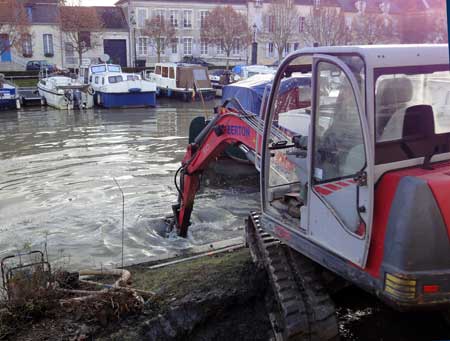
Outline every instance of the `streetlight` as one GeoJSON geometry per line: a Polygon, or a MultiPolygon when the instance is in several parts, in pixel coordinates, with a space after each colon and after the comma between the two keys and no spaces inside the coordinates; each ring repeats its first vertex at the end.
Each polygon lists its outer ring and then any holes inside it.
{"type": "Polygon", "coordinates": [[[133,38],[132,40],[134,48],[134,61],[133,66],[136,67],[137,63],[137,59],[136,40],[136,23],[134,11],[133,9],[130,14],[130,26],[132,27],[133,31],[133,38]]]}
{"type": "Polygon", "coordinates": [[[252,51],[251,64],[253,65],[257,64],[257,49],[258,45],[256,39],[257,25],[255,24],[257,23],[253,24],[253,34],[252,51]]]}

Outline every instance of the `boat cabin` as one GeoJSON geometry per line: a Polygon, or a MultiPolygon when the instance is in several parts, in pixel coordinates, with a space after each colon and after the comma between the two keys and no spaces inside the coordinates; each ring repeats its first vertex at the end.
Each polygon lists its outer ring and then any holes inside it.
{"type": "Polygon", "coordinates": [[[194,82],[197,89],[212,89],[211,81],[208,76],[207,68],[199,65],[178,63],[156,63],[154,72],[146,71],[145,74],[145,78],[156,83],[158,88],[177,90],[177,89],[186,91],[194,89],[194,82]]]}
{"type": "Polygon", "coordinates": [[[101,74],[108,73],[112,73],[121,74],[122,70],[121,65],[101,63],[103,64],[95,64],[82,66],[80,67],[79,78],[80,82],[87,84],[92,84],[95,80],[94,76],[101,74]]]}

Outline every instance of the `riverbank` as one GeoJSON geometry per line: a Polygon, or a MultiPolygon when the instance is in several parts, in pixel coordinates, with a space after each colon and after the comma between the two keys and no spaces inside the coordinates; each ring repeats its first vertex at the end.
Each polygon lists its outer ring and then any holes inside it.
{"type": "MultiPolygon", "coordinates": [[[[15,325],[10,334],[2,335],[3,339],[16,340],[191,340],[269,340],[273,337],[264,302],[264,297],[268,289],[268,284],[264,272],[256,269],[246,247],[229,252],[209,255],[156,268],[152,268],[155,263],[142,264],[126,268],[131,272],[131,288],[154,293],[146,298],[142,305],[134,309],[131,305],[124,310],[123,306],[132,302],[131,296],[125,296],[120,310],[116,299],[109,297],[109,304],[103,296],[96,304],[83,306],[82,312],[74,307],[42,306],[26,319],[15,325]]],[[[340,331],[342,340],[395,340],[399,341],[420,340],[443,340],[449,338],[450,332],[438,314],[430,313],[403,314],[393,311],[374,298],[355,288],[351,287],[333,297],[336,304],[340,331]]],[[[0,320],[0,326],[4,327],[5,320],[0,320]]]]}

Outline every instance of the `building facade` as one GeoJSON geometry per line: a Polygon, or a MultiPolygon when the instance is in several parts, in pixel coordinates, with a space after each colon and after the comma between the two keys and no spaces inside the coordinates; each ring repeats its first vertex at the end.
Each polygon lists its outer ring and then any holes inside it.
{"type": "MultiPolygon", "coordinates": [[[[86,32],[91,49],[83,54],[83,59],[96,59],[106,53],[111,57],[112,62],[127,66],[153,66],[157,59],[155,44],[151,38],[145,35],[144,29],[146,21],[156,16],[163,17],[175,28],[175,38],[165,42],[160,61],[179,62],[186,56],[202,58],[209,63],[222,66],[226,64],[226,56],[221,46],[206,44],[201,38],[202,22],[210,11],[217,6],[230,5],[238,12],[246,16],[250,28],[253,32],[257,48],[257,63],[269,65],[279,60],[275,44],[270,35],[271,20],[269,15],[271,0],[119,0],[114,7],[94,7],[102,23],[102,28],[97,32],[86,32]]],[[[438,17],[444,26],[440,41],[447,36],[445,22],[445,0],[287,0],[295,10],[297,16],[295,32],[291,35],[283,51],[283,56],[299,48],[312,45],[311,40],[305,39],[305,21],[316,6],[331,8],[344,15],[346,24],[350,27],[359,19],[367,13],[379,15],[392,23],[392,38],[388,37],[386,42],[417,43],[434,40],[427,35],[436,25],[438,17]]],[[[60,25],[60,0],[25,0],[25,7],[30,26],[28,39],[24,39],[22,46],[13,48],[0,56],[0,70],[24,70],[27,62],[33,60],[45,60],[60,67],[75,67],[79,65],[77,53],[69,45],[60,25]]],[[[251,63],[251,46],[237,45],[229,58],[230,65],[251,63]]],[[[0,43],[8,39],[7,34],[0,31],[0,43]]]]}
{"type": "MultiPolygon", "coordinates": [[[[155,44],[152,39],[144,33],[145,22],[156,16],[163,17],[175,30],[175,38],[169,42],[165,42],[163,50],[160,57],[161,61],[180,62],[185,56],[194,57],[199,57],[212,64],[224,65],[226,56],[221,46],[209,45],[201,39],[201,32],[203,21],[210,11],[218,5],[230,5],[238,12],[248,17],[247,0],[200,0],[194,1],[172,0],[120,0],[115,5],[122,8],[127,18],[131,30],[132,48],[133,59],[131,64],[151,66],[157,61],[157,53],[155,44]]],[[[237,46],[230,57],[230,65],[247,63],[249,58],[248,46],[237,46]]]]}
{"type": "MultiPolygon", "coordinates": [[[[29,25],[29,35],[20,45],[13,47],[0,56],[0,71],[20,71],[25,69],[28,61],[43,60],[60,68],[73,68],[80,65],[78,55],[71,47],[67,35],[62,31],[60,23],[60,13],[61,7],[58,0],[34,0],[26,3],[25,8],[29,25]]],[[[129,46],[130,32],[127,21],[120,7],[94,7],[102,27],[96,32],[85,32],[86,40],[90,47],[88,51],[83,53],[84,62],[91,60],[95,61],[104,54],[108,54],[113,62],[127,67],[131,58],[129,46]]],[[[70,7],[76,16],[77,7],[70,7]]],[[[3,33],[3,39],[8,39],[7,34],[3,33]]]]}

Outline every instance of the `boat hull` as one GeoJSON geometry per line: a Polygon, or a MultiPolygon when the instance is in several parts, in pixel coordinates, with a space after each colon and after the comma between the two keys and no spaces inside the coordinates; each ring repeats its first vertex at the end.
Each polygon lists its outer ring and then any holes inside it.
{"type": "Polygon", "coordinates": [[[16,89],[10,88],[12,89],[6,88],[0,88],[0,109],[11,109],[16,108],[16,101],[17,97],[16,93],[16,89]]]}
{"type": "Polygon", "coordinates": [[[120,92],[111,93],[98,91],[96,94],[96,103],[101,106],[107,108],[117,108],[140,107],[156,107],[156,92],[136,92],[118,93],[120,92]]]}
{"type": "Polygon", "coordinates": [[[171,98],[175,98],[185,102],[202,101],[209,101],[215,99],[216,95],[216,89],[206,89],[197,91],[193,97],[193,90],[182,90],[166,88],[158,87],[158,95],[167,97],[171,98]]]}
{"type": "MultiPolygon", "coordinates": [[[[38,85],[38,91],[40,97],[45,99],[46,104],[57,109],[63,110],[73,108],[73,102],[71,105],[65,96],[64,93],[60,93],[49,90],[42,87],[38,85]]],[[[92,95],[84,94],[83,97],[84,109],[93,108],[94,103],[92,95]]]]}

